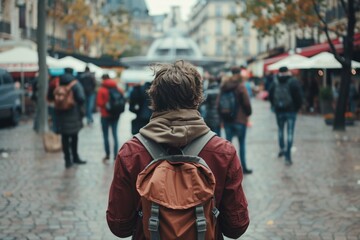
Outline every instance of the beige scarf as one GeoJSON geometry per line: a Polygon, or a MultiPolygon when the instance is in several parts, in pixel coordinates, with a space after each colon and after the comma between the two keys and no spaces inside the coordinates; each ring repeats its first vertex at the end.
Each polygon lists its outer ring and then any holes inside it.
{"type": "Polygon", "coordinates": [[[181,109],[175,111],[155,112],[152,116],[149,123],[144,127],[140,131],[141,134],[153,140],[158,143],[164,143],[176,147],[181,147],[185,146],[189,143],[196,138],[205,134],[210,130],[205,123],[203,119],[198,111],[194,109],[181,109]]]}

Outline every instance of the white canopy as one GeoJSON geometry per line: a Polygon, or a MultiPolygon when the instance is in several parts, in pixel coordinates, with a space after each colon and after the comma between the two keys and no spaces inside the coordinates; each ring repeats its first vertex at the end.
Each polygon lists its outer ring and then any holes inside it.
{"type": "MultiPolygon", "coordinates": [[[[12,49],[1,53],[0,54],[0,67],[6,69],[10,72],[33,72],[38,71],[38,55],[37,51],[29,48],[23,47],[16,47],[12,49]]],[[[46,56],[47,66],[57,68],[59,64],[58,60],[49,56],[46,56]]]]}
{"type": "Polygon", "coordinates": [[[151,82],[154,78],[153,71],[149,68],[140,68],[138,69],[126,69],[121,73],[121,77],[120,77],[123,83],[134,83],[151,82]]]}
{"type": "Polygon", "coordinates": [[[98,79],[100,79],[103,74],[106,73],[107,73],[107,71],[103,69],[92,63],[87,63],[80,60],[71,56],[66,56],[66,57],[59,59],[60,64],[63,68],[67,68],[68,67],[73,69],[78,72],[84,72],[87,65],[89,67],[90,71],[95,73],[95,77],[98,79]]]}
{"type": "Polygon", "coordinates": [[[308,58],[301,55],[295,54],[294,54],[286,57],[268,66],[268,70],[274,71],[272,70],[277,70],[281,67],[285,66],[289,66],[290,64],[300,62],[309,60],[308,59],[308,58]]]}
{"type": "MultiPolygon", "coordinates": [[[[338,69],[342,68],[342,65],[338,62],[333,54],[328,52],[322,52],[306,60],[295,62],[290,63],[290,64],[286,66],[290,69],[338,69]]],[[[360,68],[360,62],[352,61],[352,68],[360,68]]]]}

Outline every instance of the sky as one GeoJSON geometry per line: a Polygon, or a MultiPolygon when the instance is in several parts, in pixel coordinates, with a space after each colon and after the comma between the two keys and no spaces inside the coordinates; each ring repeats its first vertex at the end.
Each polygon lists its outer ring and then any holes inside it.
{"type": "Polygon", "coordinates": [[[185,20],[187,20],[191,10],[191,6],[192,8],[198,0],[145,0],[146,3],[149,10],[149,14],[151,15],[155,15],[167,13],[170,13],[171,7],[174,6],[180,6],[182,18],[185,20]]]}

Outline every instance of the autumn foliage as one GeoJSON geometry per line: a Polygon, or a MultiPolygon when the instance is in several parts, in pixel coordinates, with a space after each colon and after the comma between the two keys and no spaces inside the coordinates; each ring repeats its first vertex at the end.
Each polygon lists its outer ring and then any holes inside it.
{"type": "Polygon", "coordinates": [[[70,1],[65,0],[61,1],[57,1],[56,6],[49,11],[48,15],[57,18],[61,23],[69,28],[73,29],[74,48],[78,51],[88,52],[90,46],[95,45],[100,49],[102,53],[113,56],[114,58],[118,58],[124,50],[129,40],[129,23],[126,12],[122,10],[118,10],[113,12],[107,16],[94,16],[89,4],[84,0],[78,0],[70,1]],[[115,16],[118,19],[114,19],[115,16]]]}
{"type": "Polygon", "coordinates": [[[279,27],[280,23],[286,26],[295,26],[299,29],[303,29],[308,27],[312,27],[319,22],[314,10],[313,0],[246,0],[243,6],[241,15],[239,17],[252,21],[254,29],[257,29],[261,36],[272,36],[282,34],[279,27]]]}

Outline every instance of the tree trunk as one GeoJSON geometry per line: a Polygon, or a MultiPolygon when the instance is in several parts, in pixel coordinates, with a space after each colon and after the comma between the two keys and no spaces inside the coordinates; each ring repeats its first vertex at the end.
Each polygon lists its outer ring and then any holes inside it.
{"type": "Polygon", "coordinates": [[[46,23],[46,0],[38,0],[38,16],[37,14],[38,20],[37,36],[38,58],[39,72],[38,81],[38,98],[37,102],[36,111],[37,116],[34,121],[39,121],[33,125],[38,129],[34,129],[39,133],[43,133],[48,131],[48,115],[46,98],[48,85],[48,81],[46,61],[46,56],[47,44],[45,23],[46,23]]]}
{"type": "Polygon", "coordinates": [[[341,77],[339,96],[337,102],[334,121],[333,130],[340,131],[344,131],[346,127],[345,123],[345,114],[347,107],[349,92],[350,85],[351,81],[351,67],[350,65],[348,66],[343,66],[341,77]]]}
{"type": "Polygon", "coordinates": [[[348,24],[347,25],[347,34],[343,41],[344,54],[342,64],[342,70],[340,87],[340,91],[335,113],[335,117],[334,121],[333,130],[344,131],[346,126],[345,112],[346,112],[348,100],[352,74],[351,73],[351,63],[353,55],[353,51],[354,45],[353,46],[354,38],[353,40],[354,35],[354,31],[356,22],[354,6],[354,0],[348,0],[347,9],[346,8],[348,24]]]}

